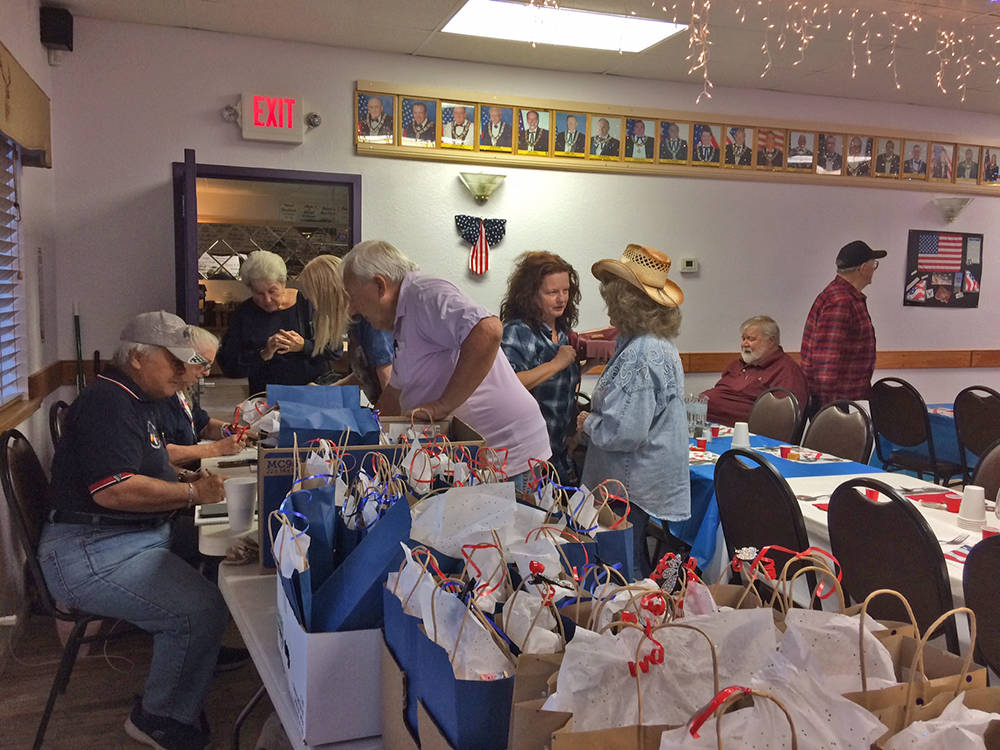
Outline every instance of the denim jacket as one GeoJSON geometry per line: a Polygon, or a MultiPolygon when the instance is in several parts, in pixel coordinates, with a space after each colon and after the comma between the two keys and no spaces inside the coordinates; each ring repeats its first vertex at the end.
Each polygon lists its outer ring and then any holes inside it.
{"type": "Polygon", "coordinates": [[[592,409],[583,426],[590,443],[583,472],[583,483],[591,488],[606,478],[617,478],[626,486],[631,501],[654,517],[671,521],[685,520],[690,516],[690,490],[688,430],[684,399],[684,374],[677,349],[670,341],[647,334],[631,339],[619,337],[616,353],[605,368],[593,393],[592,409]]]}

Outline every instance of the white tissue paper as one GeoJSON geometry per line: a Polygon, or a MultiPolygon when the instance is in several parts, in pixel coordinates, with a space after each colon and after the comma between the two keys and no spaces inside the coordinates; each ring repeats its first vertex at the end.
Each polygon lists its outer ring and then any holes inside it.
{"type": "Polygon", "coordinates": [[[989,723],[994,720],[1000,720],[1000,715],[966,707],[964,703],[965,693],[959,693],[936,719],[924,721],[916,721],[889,739],[885,745],[886,750],[938,750],[943,747],[952,750],[985,750],[984,733],[989,723]]]}
{"type": "Polygon", "coordinates": [[[562,641],[557,629],[556,621],[550,608],[543,606],[542,596],[522,591],[505,603],[500,621],[506,634],[523,653],[536,654],[549,654],[559,652],[562,648],[562,641]]]}
{"type": "Polygon", "coordinates": [[[461,558],[461,546],[477,534],[503,528],[510,524],[513,518],[515,502],[513,482],[493,484],[485,484],[468,487],[453,487],[438,495],[432,495],[413,507],[412,512],[411,538],[452,557],[461,558]]]}
{"type": "Polygon", "coordinates": [[[310,538],[307,533],[297,531],[283,523],[280,528],[274,540],[273,548],[282,576],[290,578],[293,571],[304,572],[309,566],[307,561],[310,538]]]}

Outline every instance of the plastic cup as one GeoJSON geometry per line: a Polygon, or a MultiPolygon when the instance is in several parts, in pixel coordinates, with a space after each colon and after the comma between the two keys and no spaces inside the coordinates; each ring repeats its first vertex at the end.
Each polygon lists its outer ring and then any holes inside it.
{"type": "Polygon", "coordinates": [[[877,489],[869,488],[865,488],[865,495],[867,499],[874,502],[878,501],[879,496],[879,492],[877,489]]]}
{"type": "Polygon", "coordinates": [[[783,446],[785,445],[779,447],[780,456],[784,459],[789,459],[792,448],[791,446],[783,446]]]}
{"type": "Polygon", "coordinates": [[[748,423],[746,422],[736,422],[733,429],[732,447],[745,449],[750,447],[748,423]]]}
{"type": "Polygon", "coordinates": [[[706,450],[707,446],[707,440],[704,438],[697,438],[696,441],[697,448],[700,450],[706,450]]]}
{"type": "Polygon", "coordinates": [[[945,497],[944,500],[947,511],[951,513],[959,513],[962,501],[962,497],[945,497]]]}
{"type": "Polygon", "coordinates": [[[710,433],[712,438],[715,439],[719,437],[720,431],[720,425],[712,425],[710,428],[710,433]]]}
{"type": "Polygon", "coordinates": [[[996,527],[984,526],[981,531],[982,531],[982,539],[986,539],[990,537],[995,535],[1000,534],[1000,527],[996,527]]]}
{"type": "Polygon", "coordinates": [[[233,533],[242,533],[247,531],[251,528],[257,496],[257,477],[234,477],[225,480],[224,488],[227,504],[230,529],[233,533]]]}
{"type": "Polygon", "coordinates": [[[966,485],[964,489],[962,499],[960,504],[959,517],[971,521],[981,521],[985,522],[985,492],[983,487],[972,485],[966,485]]]}

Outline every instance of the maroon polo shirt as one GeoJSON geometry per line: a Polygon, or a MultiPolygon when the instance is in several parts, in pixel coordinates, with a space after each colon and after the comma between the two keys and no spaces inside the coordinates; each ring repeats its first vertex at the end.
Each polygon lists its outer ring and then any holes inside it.
{"type": "Polygon", "coordinates": [[[738,357],[727,367],[714,387],[701,394],[708,397],[708,420],[731,426],[738,421],[747,421],[754,402],[766,390],[777,387],[785,388],[793,392],[799,401],[800,408],[805,408],[808,392],[806,379],[798,364],[779,346],[773,353],[754,363],[748,364],[738,357]]]}

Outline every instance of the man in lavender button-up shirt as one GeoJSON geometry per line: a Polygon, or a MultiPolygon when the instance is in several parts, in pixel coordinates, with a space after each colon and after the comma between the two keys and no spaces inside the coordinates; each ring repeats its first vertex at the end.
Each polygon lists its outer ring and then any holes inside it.
{"type": "Polygon", "coordinates": [[[351,300],[351,314],[362,314],[376,329],[393,331],[397,348],[392,377],[378,404],[383,414],[390,415],[422,409],[439,419],[453,414],[481,434],[491,448],[508,451],[505,471],[510,478],[527,471],[529,459],[547,460],[551,454],[547,431],[537,403],[519,380],[500,348],[503,327],[497,317],[467,297],[450,282],[421,274],[414,263],[388,242],[368,241],[356,245],[343,260],[344,283],[351,300]]]}

